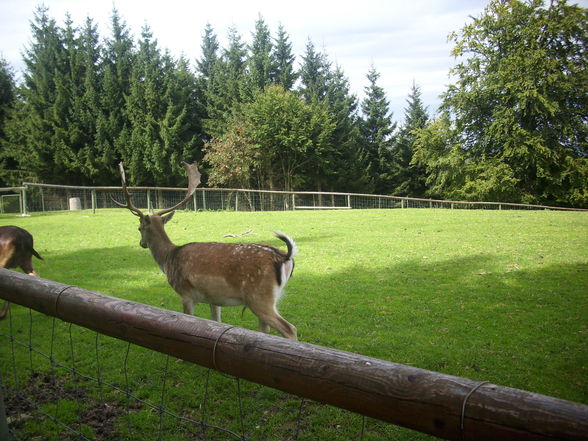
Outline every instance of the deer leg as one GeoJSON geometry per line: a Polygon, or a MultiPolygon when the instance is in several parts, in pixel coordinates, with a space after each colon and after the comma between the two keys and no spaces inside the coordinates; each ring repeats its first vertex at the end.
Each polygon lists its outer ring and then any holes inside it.
{"type": "MultiPolygon", "coordinates": [[[[0,268],[6,268],[11,258],[14,251],[14,248],[12,244],[8,244],[2,251],[2,253],[0,256],[0,268]]],[[[0,319],[3,319],[6,315],[8,311],[10,303],[7,301],[5,301],[0,312],[0,319]]]]}
{"type": "Polygon", "coordinates": [[[37,273],[34,269],[32,263],[32,256],[22,263],[21,268],[26,274],[38,277],[37,273]]]}
{"type": "Polygon", "coordinates": [[[273,304],[268,305],[257,305],[259,306],[249,305],[249,307],[259,319],[260,323],[260,329],[265,332],[269,331],[268,326],[276,330],[285,337],[293,340],[297,340],[297,332],[296,328],[282,317],[280,315],[273,304]]]}
{"type": "Polygon", "coordinates": [[[216,305],[210,304],[211,318],[213,320],[219,322],[221,322],[221,307],[216,305]]]}
{"type": "Polygon", "coordinates": [[[259,320],[259,328],[261,332],[268,333],[270,332],[270,326],[265,322],[260,319],[259,320]]]}
{"type": "Polygon", "coordinates": [[[185,314],[192,315],[193,313],[194,306],[194,302],[192,298],[188,296],[182,296],[182,299],[183,311],[185,314]]]}

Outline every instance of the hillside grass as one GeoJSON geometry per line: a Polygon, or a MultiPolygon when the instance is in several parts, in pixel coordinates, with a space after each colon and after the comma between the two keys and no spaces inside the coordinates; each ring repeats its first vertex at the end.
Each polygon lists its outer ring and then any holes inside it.
{"type": "MultiPolygon", "coordinates": [[[[283,247],[270,230],[280,230],[294,238],[299,248],[295,273],[279,306],[281,314],[298,328],[299,340],[431,370],[526,390],[588,404],[588,213],[543,211],[492,211],[417,209],[286,212],[178,212],[166,229],[177,245],[192,241],[261,242],[283,247]],[[237,239],[223,236],[249,230],[253,232],[237,239]]],[[[45,260],[34,262],[41,277],[123,298],[181,312],[181,303],[146,250],[139,247],[138,219],[123,209],[35,214],[28,218],[0,215],[0,225],[15,224],[27,229],[35,236],[35,247],[45,260]]],[[[38,314],[32,320],[25,308],[13,305],[10,324],[25,341],[31,328],[34,343],[95,377],[98,368],[106,381],[124,385],[127,375],[135,393],[154,403],[160,403],[162,394],[161,378],[166,378],[166,403],[179,413],[199,419],[205,410],[211,420],[207,422],[240,431],[234,380],[165,357],[134,346],[126,356],[127,344],[77,328],[73,333],[76,355],[71,355],[69,326],[38,314]],[[49,346],[51,332],[57,342],[49,346]],[[206,394],[207,409],[201,409],[206,394]]],[[[297,430],[301,439],[357,439],[362,424],[359,416],[305,401],[302,409],[303,419],[297,419],[301,400],[261,386],[241,382],[247,436],[253,439],[290,439],[297,430]]],[[[11,347],[4,340],[0,344],[1,373],[5,381],[23,381],[30,364],[29,349],[15,349],[20,370],[13,375],[11,347]]],[[[366,423],[364,439],[432,439],[427,436],[370,420],[366,423]]],[[[139,422],[143,439],[158,439],[159,416],[144,408],[133,411],[133,420],[139,422]]],[[[240,308],[223,308],[223,322],[257,330],[257,318],[248,310],[242,318],[240,308]]],[[[165,440],[184,439],[190,431],[164,419],[165,440]]],[[[64,400],[57,411],[74,421],[80,405],[64,400]]],[[[31,420],[25,424],[30,434],[50,430],[31,420]]],[[[93,385],[88,386],[103,399],[122,399],[93,385]]],[[[197,316],[209,318],[208,304],[196,307],[197,316]]],[[[126,429],[126,417],[117,422],[123,440],[126,429]]],[[[0,321],[0,333],[8,333],[9,320],[0,321]]],[[[225,434],[209,432],[209,439],[228,439],[225,434]]],[[[36,364],[43,366],[43,357],[34,356],[36,364]]]]}

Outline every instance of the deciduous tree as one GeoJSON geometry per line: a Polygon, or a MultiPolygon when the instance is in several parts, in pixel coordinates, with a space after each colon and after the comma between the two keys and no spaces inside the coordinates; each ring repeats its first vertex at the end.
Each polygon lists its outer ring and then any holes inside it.
{"type": "Polygon", "coordinates": [[[492,0],[483,13],[460,31],[451,35],[454,45],[453,54],[459,61],[453,71],[456,82],[450,86],[444,96],[442,107],[451,115],[454,131],[462,153],[468,162],[481,162],[479,170],[488,172],[486,167],[496,165],[501,173],[516,179],[521,201],[558,204],[588,205],[588,186],[586,177],[588,146],[588,11],[564,0],[552,0],[546,7],[542,0],[512,1],[492,0]]]}

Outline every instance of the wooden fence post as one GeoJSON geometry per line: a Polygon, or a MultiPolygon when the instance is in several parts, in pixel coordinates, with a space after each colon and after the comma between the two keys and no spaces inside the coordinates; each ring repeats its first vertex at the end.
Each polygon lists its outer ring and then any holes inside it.
{"type": "Polygon", "coordinates": [[[92,211],[94,215],[96,211],[97,200],[96,197],[96,191],[97,190],[93,189],[91,191],[91,199],[92,211]]]}

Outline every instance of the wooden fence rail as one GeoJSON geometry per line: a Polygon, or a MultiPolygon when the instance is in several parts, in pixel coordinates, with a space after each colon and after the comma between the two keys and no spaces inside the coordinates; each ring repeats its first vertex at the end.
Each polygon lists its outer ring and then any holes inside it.
{"type": "Polygon", "coordinates": [[[113,297],[44,279],[30,276],[0,268],[0,298],[122,340],[273,388],[450,440],[588,440],[588,406],[525,391],[443,374],[341,351],[285,339],[113,297]]]}

